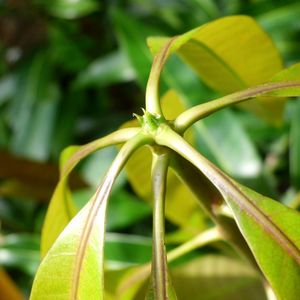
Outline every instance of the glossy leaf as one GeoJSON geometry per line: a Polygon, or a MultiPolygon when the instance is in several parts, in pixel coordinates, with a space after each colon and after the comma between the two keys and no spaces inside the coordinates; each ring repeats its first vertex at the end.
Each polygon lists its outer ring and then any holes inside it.
{"type": "Polygon", "coordinates": [[[11,235],[1,236],[0,243],[0,266],[18,268],[30,275],[34,276],[35,273],[40,262],[39,245],[39,240],[37,236],[28,235],[24,234],[9,234],[11,235]]]}
{"type": "Polygon", "coordinates": [[[91,201],[80,211],[59,236],[43,260],[36,275],[30,299],[45,299],[49,296],[56,299],[104,299],[104,282],[103,273],[105,230],[105,217],[108,198],[114,181],[129,157],[136,148],[147,141],[147,137],[141,136],[136,136],[123,146],[110,168],[102,184],[100,185],[91,201]],[[50,276],[52,280],[46,280],[50,276]]]}
{"type": "MultiPolygon", "coordinates": [[[[177,51],[180,56],[197,71],[203,80],[214,89],[223,93],[229,93],[268,81],[273,75],[282,69],[282,63],[278,52],[267,35],[252,18],[245,16],[230,16],[211,22],[172,39],[169,50],[169,54],[177,51]]],[[[275,107],[268,102],[263,101],[259,103],[252,102],[245,105],[250,109],[270,120],[276,121],[281,118],[283,109],[284,100],[280,100],[275,107]]],[[[169,40],[166,38],[151,38],[147,41],[153,53],[157,53],[169,40]]]]}
{"type": "Polygon", "coordinates": [[[136,129],[133,128],[128,130],[121,130],[82,146],[71,146],[65,149],[61,156],[61,178],[55,190],[50,203],[45,220],[42,232],[41,251],[43,257],[46,254],[59,234],[69,222],[76,213],[76,208],[72,200],[70,191],[67,184],[68,180],[68,175],[81,160],[91,153],[97,150],[114,144],[121,143],[125,141],[137,133],[136,129]]]}
{"type": "MultiPolygon", "coordinates": [[[[294,81],[300,85],[300,63],[298,63],[293,65],[288,68],[283,70],[275,75],[272,79],[271,81],[274,82],[290,82],[294,81]]],[[[271,95],[284,97],[285,96],[289,97],[298,96],[300,95],[300,87],[298,86],[294,86],[296,87],[291,87],[289,88],[276,90],[269,93],[271,95]]]]}
{"type": "Polygon", "coordinates": [[[153,28],[152,30],[148,27],[143,24],[138,22],[132,18],[130,18],[120,9],[114,8],[111,14],[116,33],[122,50],[127,55],[130,62],[136,73],[137,79],[141,86],[145,87],[148,79],[149,73],[151,67],[152,59],[151,54],[145,43],[146,37],[153,33],[153,28]]]}
{"type": "Polygon", "coordinates": [[[193,164],[210,179],[219,190],[232,210],[235,219],[241,231],[249,245],[260,267],[269,281],[279,299],[287,299],[296,300],[300,292],[300,245],[299,241],[300,215],[297,211],[291,209],[269,198],[263,196],[255,192],[236,183],[189,145],[178,135],[166,128],[162,134],[163,138],[157,136],[157,142],[163,145],[170,147],[181,155],[193,164]],[[279,278],[278,274],[282,274],[279,278]]]}

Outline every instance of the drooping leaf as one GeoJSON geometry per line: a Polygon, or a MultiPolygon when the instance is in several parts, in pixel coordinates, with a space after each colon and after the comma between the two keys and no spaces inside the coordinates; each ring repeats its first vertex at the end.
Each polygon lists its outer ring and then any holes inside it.
{"type": "Polygon", "coordinates": [[[293,300],[298,298],[300,291],[300,244],[299,240],[300,230],[300,213],[285,206],[269,198],[263,196],[247,188],[235,183],[236,187],[249,202],[249,207],[245,208],[242,203],[238,203],[238,200],[229,195],[227,197],[227,202],[233,211],[236,220],[243,234],[255,256],[257,261],[265,275],[270,282],[275,292],[279,299],[289,299],[293,300]]]}
{"type": "Polygon", "coordinates": [[[298,86],[281,89],[273,91],[267,94],[283,97],[288,97],[299,96],[300,94],[300,86],[299,88],[300,82],[300,63],[298,63],[293,65],[288,68],[283,70],[275,75],[271,80],[271,82],[290,82],[295,81],[295,83],[298,83],[298,86]]]}
{"type": "Polygon", "coordinates": [[[152,59],[151,54],[145,43],[146,37],[153,33],[153,29],[138,22],[132,18],[129,18],[122,10],[115,8],[111,14],[116,33],[122,50],[127,55],[130,62],[136,73],[137,79],[141,86],[145,87],[148,79],[149,73],[151,67],[152,59]]]}
{"type": "Polygon", "coordinates": [[[65,149],[61,156],[61,178],[57,185],[53,195],[48,209],[42,232],[41,251],[43,257],[46,254],[59,234],[69,222],[76,213],[76,208],[72,200],[71,193],[68,186],[68,176],[74,168],[84,157],[97,150],[114,144],[121,143],[125,141],[137,133],[136,129],[134,128],[127,130],[121,130],[82,146],[71,146],[65,149]]]}
{"type": "Polygon", "coordinates": [[[79,73],[75,83],[75,87],[82,88],[93,86],[105,86],[111,84],[122,82],[126,82],[135,79],[135,73],[129,63],[127,58],[124,54],[124,52],[118,51],[103,57],[102,57],[94,61],[84,70],[79,73]]]}
{"type": "MultiPolygon", "coordinates": [[[[30,299],[36,299],[41,300],[51,297],[60,300],[68,299],[72,300],[99,299],[104,299],[104,281],[103,274],[105,231],[105,219],[107,202],[113,184],[117,176],[132,153],[135,149],[147,141],[147,137],[137,135],[123,146],[110,168],[103,182],[97,190],[93,198],[86,205],[72,220],[59,236],[43,260],[39,268],[35,278],[30,299]],[[50,276],[51,280],[47,280],[50,276]]],[[[74,166],[74,161],[72,161],[70,166],[74,166]]],[[[81,156],[77,153],[76,157],[81,156]]]]}
{"type": "MultiPolygon", "coordinates": [[[[278,52],[267,35],[252,18],[245,16],[229,16],[206,24],[174,38],[169,49],[169,55],[176,51],[189,64],[196,70],[204,81],[216,90],[225,93],[230,93],[251,86],[266,82],[276,73],[282,69],[282,63],[278,52]]],[[[271,121],[278,121],[282,116],[284,100],[280,100],[275,107],[268,102],[262,99],[257,102],[253,101],[244,106],[271,121]]],[[[149,38],[148,43],[153,53],[157,53],[166,43],[170,41],[168,38],[149,38]]]]}
{"type": "Polygon", "coordinates": [[[178,135],[171,130],[165,129],[163,134],[163,138],[157,137],[157,143],[170,147],[196,166],[199,170],[205,174],[219,190],[232,210],[234,217],[258,264],[273,288],[278,298],[283,300],[286,299],[296,300],[300,292],[300,242],[299,240],[300,216],[299,212],[291,209],[269,198],[263,196],[235,182],[231,179],[215,166],[189,145],[178,135]]]}
{"type": "Polygon", "coordinates": [[[224,256],[213,255],[211,254],[196,258],[189,262],[180,265],[171,270],[171,273],[176,291],[179,299],[190,299],[199,300],[203,299],[226,300],[240,300],[242,294],[242,298],[246,300],[255,300],[257,299],[266,300],[266,298],[260,279],[252,268],[238,260],[224,256]]]}

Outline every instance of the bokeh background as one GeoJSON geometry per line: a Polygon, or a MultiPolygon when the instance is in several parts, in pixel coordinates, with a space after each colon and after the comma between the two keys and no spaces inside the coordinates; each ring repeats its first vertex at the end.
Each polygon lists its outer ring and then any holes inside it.
{"type": "MultiPolygon", "coordinates": [[[[300,1],[250,0],[130,0],[126,1],[68,0],[0,0],[0,238],[0,300],[28,298],[33,278],[39,262],[39,241],[41,228],[49,200],[58,178],[58,163],[60,152],[69,144],[82,144],[111,132],[132,118],[132,113],[140,113],[144,103],[145,88],[152,60],[152,56],[146,45],[146,37],[156,35],[171,36],[182,33],[207,22],[226,15],[246,14],[254,17],[273,39],[287,66],[300,61],[300,1]],[[10,298],[4,297],[4,293],[10,293],[10,298]]],[[[233,108],[217,114],[203,123],[206,129],[206,135],[196,134],[196,146],[208,157],[232,176],[245,184],[294,208],[300,207],[300,101],[292,100],[286,106],[283,123],[278,126],[270,124],[248,112],[233,108]],[[224,136],[231,132],[229,140],[224,136]]],[[[110,200],[107,225],[108,234],[107,259],[113,264],[124,264],[133,265],[149,261],[151,254],[151,205],[136,194],[126,179],[126,174],[122,172],[110,200]]],[[[92,155],[83,162],[70,179],[76,202],[80,206],[87,201],[117,152],[117,148],[109,148],[92,155]]],[[[174,88],[184,95],[190,106],[218,96],[215,92],[205,85],[190,68],[184,65],[175,56],[167,66],[173,71],[164,75],[166,86],[174,88]]],[[[178,232],[180,226],[171,220],[167,220],[167,233],[178,232]]],[[[179,241],[170,234],[170,241],[179,241]]]]}

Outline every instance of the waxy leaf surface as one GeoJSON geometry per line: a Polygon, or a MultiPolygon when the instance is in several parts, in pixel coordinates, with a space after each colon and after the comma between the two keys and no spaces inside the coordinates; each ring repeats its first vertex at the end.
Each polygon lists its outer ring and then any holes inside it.
{"type": "MultiPolygon", "coordinates": [[[[177,37],[173,38],[169,51],[169,55],[176,52],[192,67],[209,86],[218,91],[226,94],[269,81],[271,77],[282,69],[282,64],[280,56],[277,50],[268,36],[251,17],[243,16],[229,16],[206,24],[177,37]]],[[[276,107],[268,100],[260,99],[259,102],[250,102],[242,105],[270,121],[275,122],[281,119],[283,108],[284,100],[277,101],[276,107]]],[[[157,53],[169,40],[168,38],[153,37],[147,41],[153,53],[157,53]]]]}

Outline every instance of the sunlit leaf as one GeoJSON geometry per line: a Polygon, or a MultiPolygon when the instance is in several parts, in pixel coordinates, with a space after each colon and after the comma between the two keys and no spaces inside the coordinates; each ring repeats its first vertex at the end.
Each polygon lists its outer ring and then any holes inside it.
{"type": "Polygon", "coordinates": [[[8,234],[10,235],[1,236],[0,243],[0,266],[18,268],[22,270],[32,276],[34,276],[40,261],[39,248],[39,241],[38,237],[34,235],[24,234],[8,234]]]}
{"type": "MultiPolygon", "coordinates": [[[[230,93],[251,86],[266,82],[276,73],[282,69],[282,63],[278,52],[270,39],[267,35],[252,18],[245,16],[230,16],[206,24],[173,39],[169,50],[169,54],[177,51],[180,56],[197,71],[203,80],[214,89],[223,93],[230,93]]],[[[272,105],[267,101],[261,100],[261,102],[252,102],[245,105],[248,108],[271,121],[279,120],[282,116],[284,100],[280,100],[276,106],[272,105]]],[[[170,40],[167,38],[153,37],[148,40],[149,46],[153,53],[157,53],[165,43],[170,40]]]]}
{"type": "MultiPolygon", "coordinates": [[[[300,85],[300,63],[298,63],[293,65],[288,68],[283,70],[275,75],[272,79],[271,81],[274,82],[289,82],[294,81],[300,85]]],[[[282,89],[276,90],[269,93],[271,95],[284,97],[285,96],[289,97],[298,96],[300,95],[300,88],[299,86],[297,87],[293,87],[282,89]]]]}
{"type": "Polygon", "coordinates": [[[300,242],[299,240],[300,216],[299,212],[291,209],[269,198],[263,196],[251,190],[236,183],[189,145],[179,136],[170,130],[165,130],[163,142],[159,137],[159,142],[170,147],[196,166],[199,170],[205,174],[220,191],[228,204],[231,208],[239,228],[251,249],[261,269],[270,283],[279,299],[289,299],[293,300],[298,298],[300,291],[300,242]]]}
{"type": "Polygon", "coordinates": [[[223,256],[211,255],[205,255],[205,256],[194,259],[171,270],[174,285],[179,299],[191,299],[200,300],[204,299],[227,300],[240,300],[242,294],[242,298],[246,300],[254,300],[258,299],[262,300],[266,300],[266,298],[260,279],[252,268],[238,260],[223,256]]]}
{"type": "MultiPolygon", "coordinates": [[[[103,276],[104,270],[105,219],[107,202],[113,184],[117,176],[132,153],[139,146],[147,141],[147,137],[137,135],[123,146],[110,168],[105,178],[93,197],[88,203],[72,220],[59,236],[43,260],[36,275],[32,290],[31,299],[44,299],[50,297],[57,299],[70,299],[74,300],[79,299],[104,299],[104,280],[103,276]],[[50,276],[52,280],[46,280],[50,276]]],[[[74,160],[69,166],[74,166],[74,160]]],[[[81,156],[77,154],[75,158],[81,156]]]]}
{"type": "Polygon", "coordinates": [[[246,200],[247,198],[248,203],[244,204],[231,196],[227,194],[227,200],[228,204],[232,209],[240,229],[253,252],[263,272],[270,282],[279,299],[297,299],[300,292],[300,244],[299,240],[300,230],[300,213],[289,208],[269,198],[263,196],[251,190],[236,183],[233,183],[246,200]]]}
{"type": "Polygon", "coordinates": [[[42,233],[41,249],[42,257],[46,254],[59,234],[69,222],[75,214],[77,210],[72,200],[71,193],[68,186],[68,175],[81,160],[91,153],[97,150],[114,144],[123,142],[136,134],[136,129],[134,128],[127,130],[121,130],[82,146],[71,146],[65,149],[61,156],[61,179],[57,185],[51,200],[50,203],[45,220],[42,233]]]}

